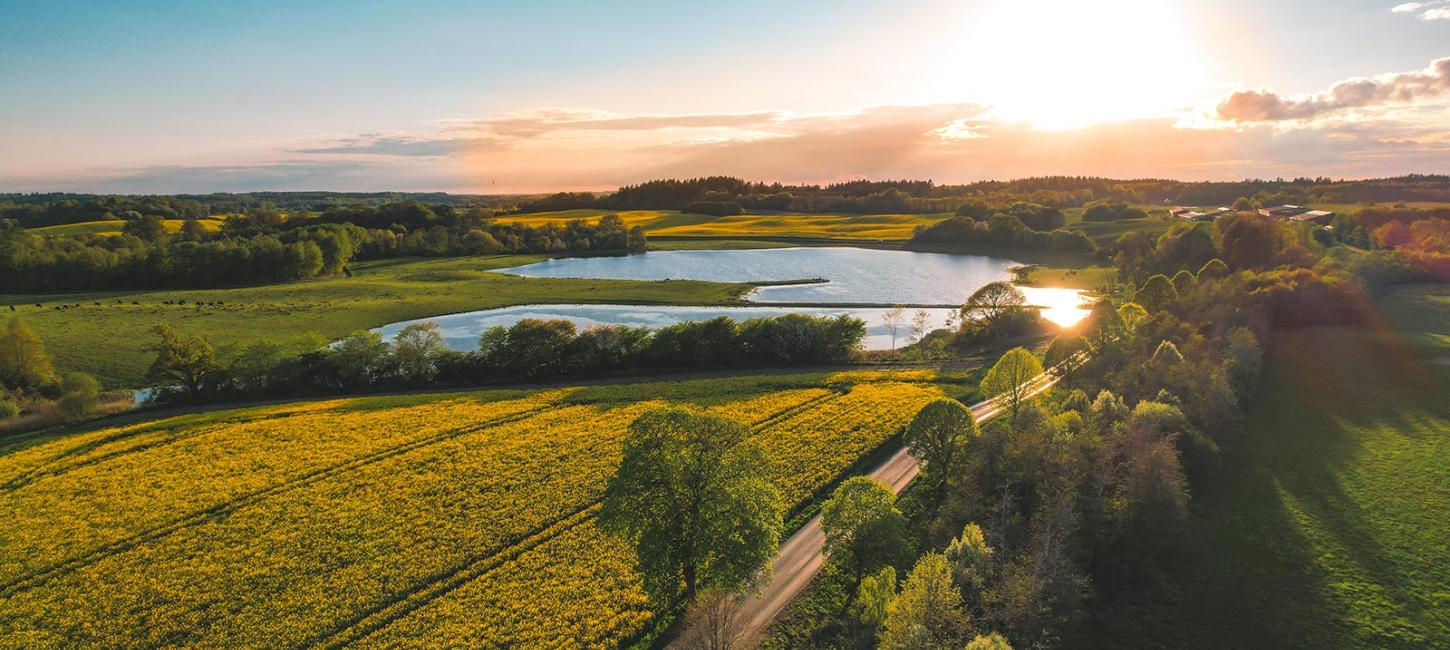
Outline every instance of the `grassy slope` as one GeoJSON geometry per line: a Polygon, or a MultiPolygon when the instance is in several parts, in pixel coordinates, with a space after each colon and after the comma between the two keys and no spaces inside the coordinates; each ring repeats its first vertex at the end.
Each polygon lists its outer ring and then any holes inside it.
{"type": "Polygon", "coordinates": [[[1113,631],[1113,644],[1180,647],[1450,647],[1450,469],[1450,354],[1450,286],[1404,288],[1382,302],[1382,312],[1394,327],[1305,329],[1284,333],[1272,346],[1260,400],[1249,414],[1246,442],[1225,459],[1223,481],[1199,493],[1190,562],[1181,568],[1182,601],[1172,606],[1151,605],[1145,629],[1113,631]]]}
{"type": "Polygon", "coordinates": [[[90,372],[108,386],[136,386],[154,355],[146,350],[153,340],[147,329],[164,321],[184,332],[208,334],[220,346],[266,338],[296,346],[337,338],[353,331],[409,319],[518,304],[574,302],[597,303],[699,304],[733,302],[745,286],[687,281],[644,282],[633,281],[521,278],[485,271],[538,261],[537,257],[499,256],[486,258],[412,259],[389,260],[355,265],[352,278],[228,289],[90,293],[53,296],[0,295],[0,305],[17,305],[15,312],[0,306],[0,315],[18,314],[39,333],[60,369],[90,372]],[[224,301],[224,306],[195,306],[195,302],[224,301]],[[61,303],[83,305],[66,311],[53,308],[61,303]],[[184,299],[188,305],[163,305],[184,299]]]}

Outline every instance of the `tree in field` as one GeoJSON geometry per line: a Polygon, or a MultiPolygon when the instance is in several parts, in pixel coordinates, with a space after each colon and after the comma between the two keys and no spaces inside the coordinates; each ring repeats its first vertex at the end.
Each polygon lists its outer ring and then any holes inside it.
{"type": "Polygon", "coordinates": [[[746,439],[747,430],[738,423],[692,408],[668,407],[645,412],[631,424],[623,445],[623,456],[616,474],[608,481],[598,519],[603,530],[625,538],[634,545],[647,592],[660,604],[671,602],[683,582],[685,599],[693,599],[701,588],[736,590],[752,580],[776,552],[781,524],[780,496],[763,474],[768,463],[761,449],[746,439]]]}
{"type": "Polygon", "coordinates": [[[885,311],[882,315],[882,322],[888,328],[891,333],[892,341],[892,349],[896,349],[896,341],[898,332],[898,328],[902,325],[905,317],[904,310],[902,307],[894,307],[885,311]]]}
{"type": "Polygon", "coordinates": [[[151,349],[158,354],[146,376],[149,380],[181,385],[190,399],[196,399],[204,391],[207,382],[217,369],[217,361],[210,340],[204,336],[183,337],[166,324],[160,324],[151,329],[161,340],[151,349]]]}
{"type": "Polygon", "coordinates": [[[1035,355],[1023,348],[1017,347],[1005,353],[989,371],[982,381],[980,389],[982,394],[988,396],[1002,396],[1014,420],[1018,414],[1021,403],[1027,398],[1030,389],[1023,384],[1043,373],[1043,366],[1035,355]]]}
{"type": "Polygon", "coordinates": [[[887,619],[880,646],[883,650],[923,650],[959,648],[970,621],[963,607],[960,593],[952,580],[950,565],[944,556],[938,553],[929,553],[921,558],[908,576],[887,619]]]}
{"type": "Polygon", "coordinates": [[[905,519],[896,506],[896,495],[885,485],[866,476],[857,476],[846,481],[836,488],[821,510],[821,525],[825,538],[824,550],[830,563],[851,577],[853,590],[867,574],[894,563],[901,557],[905,544],[905,519]]]}
{"type": "Polygon", "coordinates": [[[122,232],[147,242],[157,242],[163,240],[167,234],[163,220],[159,216],[147,215],[137,219],[128,221],[123,227],[122,232]]]}
{"type": "Polygon", "coordinates": [[[61,414],[68,419],[77,419],[82,418],[96,411],[98,406],[99,384],[93,377],[84,373],[75,372],[66,374],[62,383],[62,395],[57,402],[57,406],[61,414]]]}
{"type": "Polygon", "coordinates": [[[956,400],[940,397],[928,403],[914,416],[903,435],[903,441],[912,457],[921,465],[923,480],[941,490],[944,486],[951,471],[957,463],[970,437],[976,435],[977,427],[975,418],[969,409],[956,400]]]}
{"type": "Polygon", "coordinates": [[[0,332],[0,386],[18,390],[32,390],[55,379],[55,375],[50,359],[39,336],[17,317],[12,317],[4,330],[0,332]]]}
{"type": "Polygon", "coordinates": [[[183,241],[197,242],[206,238],[207,233],[206,228],[202,225],[200,221],[193,219],[187,219],[182,224],[179,235],[183,241]]]}
{"type": "Polygon", "coordinates": [[[1021,309],[1025,303],[1025,295],[1009,282],[998,281],[990,283],[982,287],[971,295],[961,309],[963,323],[974,323],[991,332],[1002,319],[1021,309]]]}
{"type": "Polygon", "coordinates": [[[1179,296],[1177,289],[1169,278],[1160,273],[1149,278],[1137,293],[1137,301],[1150,312],[1157,312],[1176,302],[1179,296]]]}

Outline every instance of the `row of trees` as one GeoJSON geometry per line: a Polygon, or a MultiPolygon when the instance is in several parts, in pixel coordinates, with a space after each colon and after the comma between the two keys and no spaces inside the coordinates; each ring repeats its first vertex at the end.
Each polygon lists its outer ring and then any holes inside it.
{"type": "Polygon", "coordinates": [[[494,327],[483,334],[475,351],[450,350],[436,322],[407,325],[389,342],[377,331],[359,331],[325,348],[298,356],[285,355],[281,346],[268,342],[252,342],[223,359],[204,336],[183,336],[164,324],[155,329],[158,356],[148,376],[159,388],[158,400],[323,394],[374,389],[505,382],[634,369],[715,368],[748,365],[812,364],[846,362],[866,336],[864,322],[848,316],[826,317],[795,314],[737,322],[724,317],[654,329],[619,326],[600,326],[578,331],[571,321],[524,319],[508,327],[494,327]]]}
{"type": "MultiPolygon", "coordinates": [[[[406,256],[488,255],[506,253],[638,252],[647,246],[642,229],[626,227],[620,218],[610,214],[591,224],[581,221],[537,227],[498,223],[449,210],[446,220],[423,205],[393,209],[359,207],[315,219],[304,216],[283,217],[263,211],[230,220],[222,233],[209,233],[194,221],[187,221],[177,235],[171,236],[156,216],[131,221],[119,236],[41,237],[8,221],[0,222],[0,291],[27,292],[177,287],[209,287],[292,281],[341,273],[351,261],[406,256]],[[382,228],[368,227],[345,219],[373,211],[392,217],[416,217],[382,228]]],[[[375,225],[377,220],[358,217],[364,224],[375,225]]]]}

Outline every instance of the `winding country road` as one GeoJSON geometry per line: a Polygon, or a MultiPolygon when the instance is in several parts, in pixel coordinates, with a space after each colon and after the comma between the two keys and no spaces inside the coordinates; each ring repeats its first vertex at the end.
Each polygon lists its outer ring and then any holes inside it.
{"type": "MultiPolygon", "coordinates": [[[[824,536],[819,514],[780,545],[770,581],[754,596],[746,599],[740,613],[741,620],[745,621],[747,638],[756,638],[812,580],[822,568],[824,536]]],[[[920,468],[904,446],[866,475],[889,486],[894,492],[899,493],[917,476],[920,468]]],[[[999,396],[973,405],[971,410],[978,423],[989,420],[1001,414],[1004,409],[999,396]]],[[[1057,383],[1058,377],[1051,373],[1044,373],[1027,382],[1028,391],[1025,397],[1037,396],[1057,383]]]]}

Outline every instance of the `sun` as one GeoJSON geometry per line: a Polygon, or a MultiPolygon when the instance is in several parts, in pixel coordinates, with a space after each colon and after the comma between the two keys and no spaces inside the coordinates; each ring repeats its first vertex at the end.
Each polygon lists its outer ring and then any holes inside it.
{"type": "Polygon", "coordinates": [[[1043,129],[1070,129],[1098,123],[1169,113],[1189,105],[1204,86],[1201,60],[1196,43],[1174,3],[1157,0],[993,0],[968,13],[964,40],[955,44],[956,55],[945,57],[954,71],[938,78],[959,85],[953,93],[991,106],[998,119],[1026,122],[1043,129]]]}

